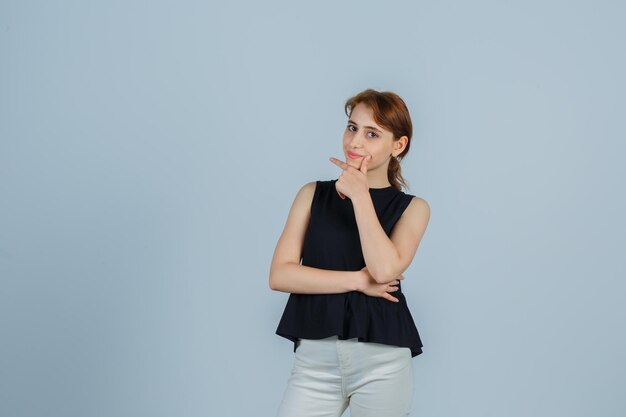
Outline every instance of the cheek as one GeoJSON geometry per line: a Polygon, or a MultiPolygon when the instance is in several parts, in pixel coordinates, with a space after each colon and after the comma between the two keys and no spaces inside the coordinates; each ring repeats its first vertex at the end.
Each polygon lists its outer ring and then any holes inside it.
{"type": "Polygon", "coordinates": [[[371,147],[364,147],[364,152],[365,150],[366,154],[371,155],[372,159],[369,161],[371,162],[379,159],[380,158],[380,154],[379,150],[376,149],[370,146],[371,147]]]}

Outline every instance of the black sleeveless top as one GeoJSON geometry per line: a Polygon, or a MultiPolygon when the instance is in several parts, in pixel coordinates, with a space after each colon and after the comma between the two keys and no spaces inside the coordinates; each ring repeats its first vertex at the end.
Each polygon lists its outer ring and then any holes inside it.
{"type": "MultiPolygon", "coordinates": [[[[299,338],[320,339],[335,335],[342,340],[358,337],[358,341],[380,343],[410,348],[412,357],[421,354],[423,345],[401,289],[401,280],[397,291],[389,293],[400,301],[390,301],[381,297],[369,296],[359,291],[331,294],[301,294],[291,293],[275,333],[294,342],[294,353],[297,348],[299,338]]],[[[341,199],[336,191],[335,180],[317,181],[311,208],[310,218],[303,245],[301,265],[330,270],[357,271],[366,266],[362,251],[353,205],[349,198],[341,199]]],[[[414,196],[391,187],[369,190],[377,216],[385,232],[389,236],[395,224],[414,196]]]]}

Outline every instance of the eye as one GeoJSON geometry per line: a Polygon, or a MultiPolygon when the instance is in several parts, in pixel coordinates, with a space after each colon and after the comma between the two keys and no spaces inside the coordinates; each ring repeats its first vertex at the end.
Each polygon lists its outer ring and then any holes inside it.
{"type": "Polygon", "coordinates": [[[347,128],[349,131],[355,131],[351,129],[354,128],[354,126],[352,125],[348,125],[347,128]]]}
{"type": "Polygon", "coordinates": [[[372,134],[374,135],[370,137],[378,137],[378,136],[375,132],[371,131],[367,132],[372,134]]]}

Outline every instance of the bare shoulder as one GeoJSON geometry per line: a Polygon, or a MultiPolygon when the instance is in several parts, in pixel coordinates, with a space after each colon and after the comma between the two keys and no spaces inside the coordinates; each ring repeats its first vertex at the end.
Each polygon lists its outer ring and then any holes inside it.
{"type": "Polygon", "coordinates": [[[298,191],[295,198],[293,205],[298,207],[299,209],[310,213],[310,209],[316,187],[316,181],[311,181],[303,185],[298,191]]]}
{"type": "Polygon", "coordinates": [[[420,236],[422,235],[426,228],[430,218],[430,206],[426,199],[415,196],[414,195],[409,204],[404,211],[398,221],[398,230],[407,230],[411,233],[420,236]]]}
{"type": "Polygon", "coordinates": [[[409,205],[403,214],[407,214],[409,218],[410,217],[419,217],[426,218],[426,221],[428,221],[430,214],[430,206],[428,202],[424,199],[420,197],[413,196],[409,205]]]}
{"type": "Polygon", "coordinates": [[[312,182],[308,182],[301,187],[298,193],[302,193],[306,196],[308,196],[312,199],[314,193],[316,188],[316,181],[310,181],[312,182]]]}

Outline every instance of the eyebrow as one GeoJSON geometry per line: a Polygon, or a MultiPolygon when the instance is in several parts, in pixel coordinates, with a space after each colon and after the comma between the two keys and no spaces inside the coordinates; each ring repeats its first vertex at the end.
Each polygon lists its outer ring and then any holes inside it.
{"type": "MultiPolygon", "coordinates": [[[[375,127],[371,126],[364,126],[364,128],[366,128],[378,131],[378,132],[382,133],[383,132],[379,129],[375,127]]],[[[348,122],[353,124],[357,126],[359,125],[353,121],[350,119],[349,118],[348,122]]]]}

